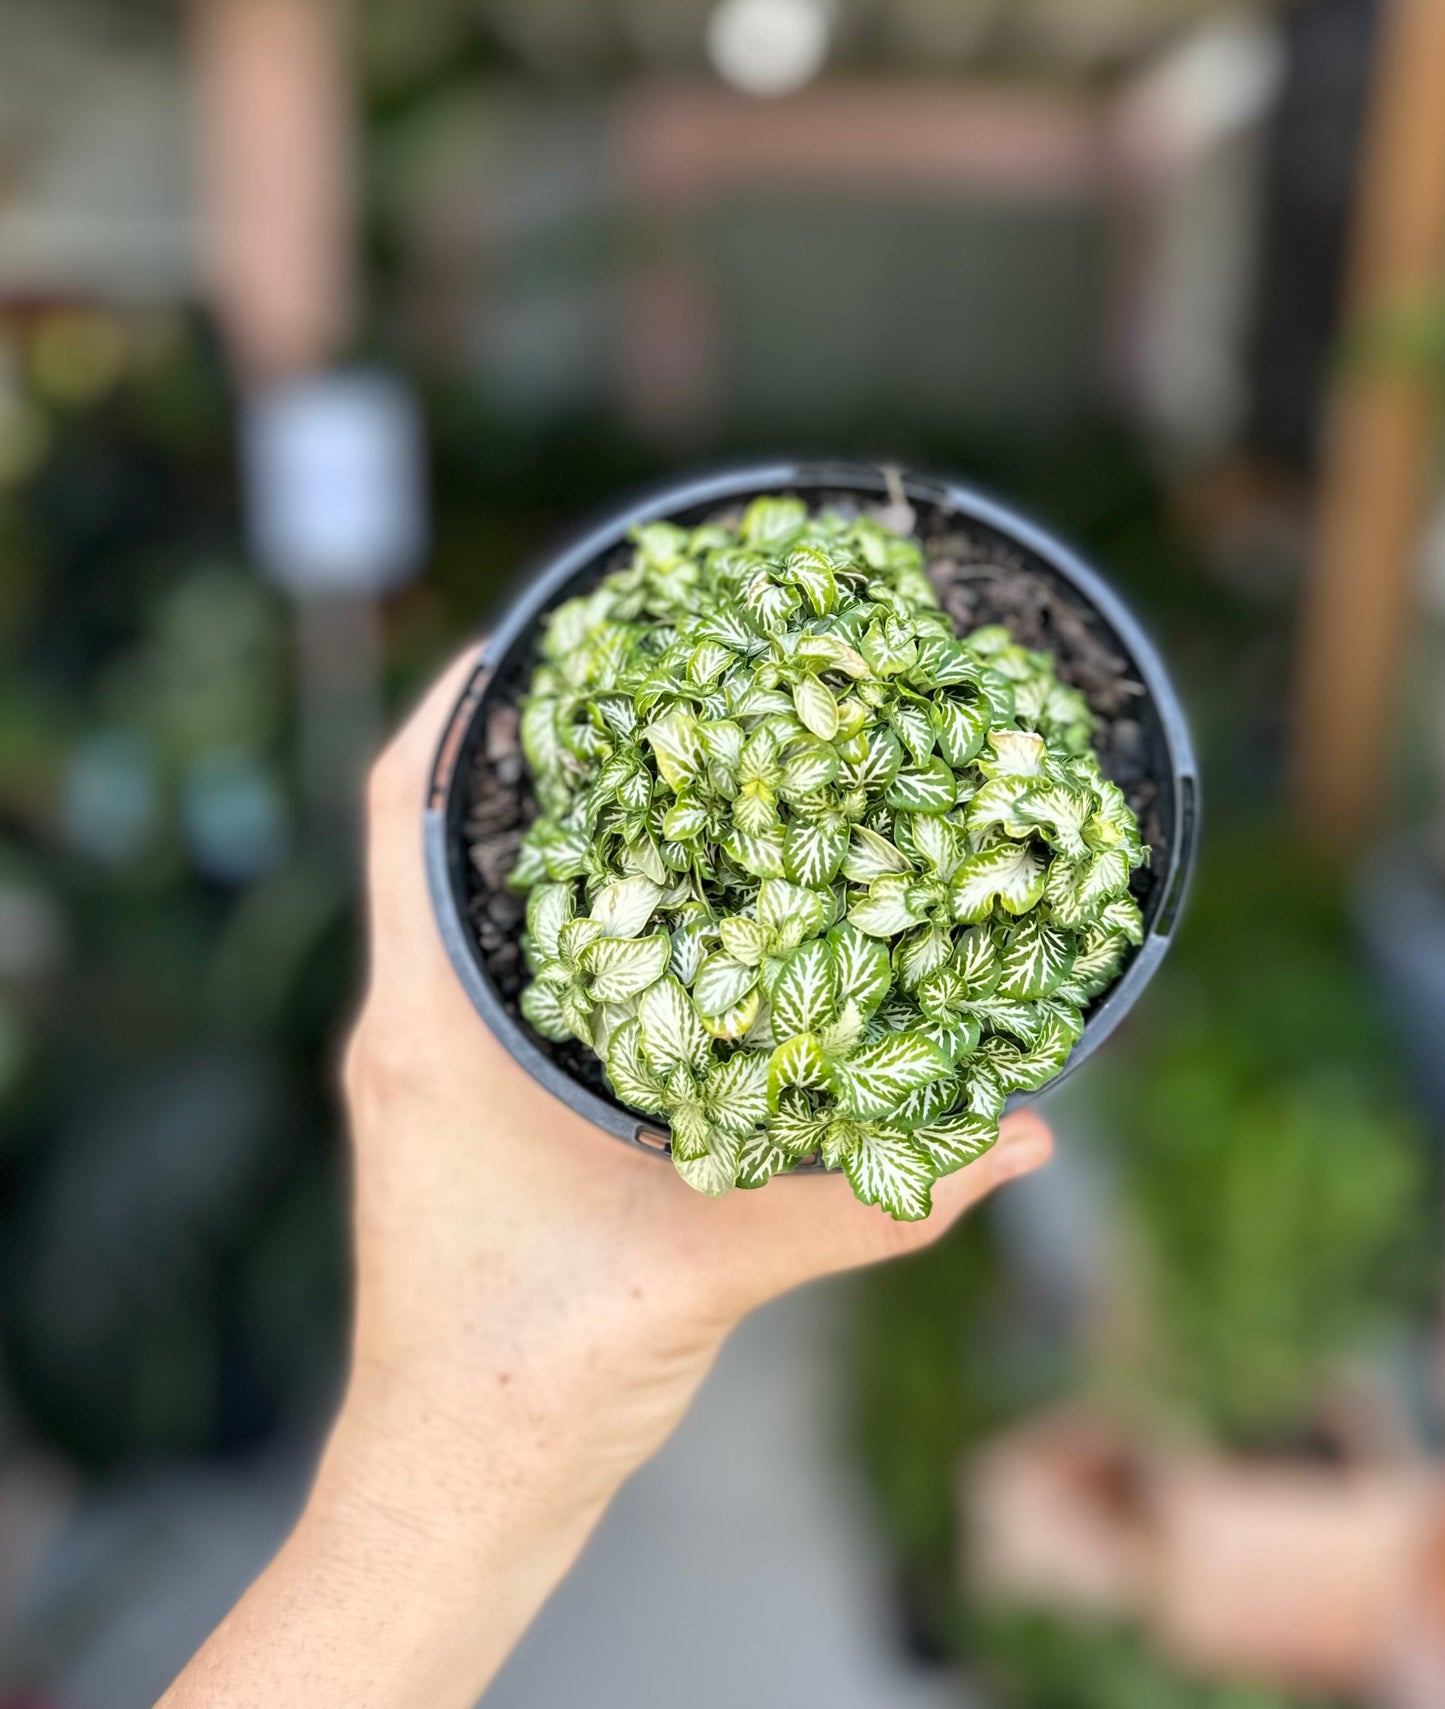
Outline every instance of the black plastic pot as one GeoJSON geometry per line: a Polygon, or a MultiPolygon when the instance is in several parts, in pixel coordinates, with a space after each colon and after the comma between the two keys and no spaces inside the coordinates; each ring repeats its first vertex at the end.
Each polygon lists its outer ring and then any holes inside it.
{"type": "MultiPolygon", "coordinates": [[[[654,489],[630,500],[572,539],[537,568],[489,640],[438,745],[424,817],[425,858],[435,913],[450,960],[479,1014],[518,1063],[555,1096],[613,1136],[664,1153],[669,1139],[657,1124],[581,1083],[564,1069],[499,994],[468,917],[473,882],[464,834],[470,775],[492,708],[526,689],[541,621],[558,603],[594,585],[614,563],[634,525],[658,518],[693,524],[763,493],[794,493],[810,501],[854,498],[871,504],[897,492],[900,476],[866,464],[782,462],[710,472],[654,489]]],[[[1145,689],[1137,712],[1163,833],[1144,902],[1145,938],[1116,984],[1090,1009],[1083,1034],[1056,1084],[1102,1045],[1139,998],[1167,951],[1192,865],[1198,826],[1198,781],[1187,725],[1167,672],[1131,613],[1100,576],[1059,540],[994,500],[948,478],[903,475],[900,488],[910,501],[997,543],[1067,588],[1089,611],[1145,689]]]]}

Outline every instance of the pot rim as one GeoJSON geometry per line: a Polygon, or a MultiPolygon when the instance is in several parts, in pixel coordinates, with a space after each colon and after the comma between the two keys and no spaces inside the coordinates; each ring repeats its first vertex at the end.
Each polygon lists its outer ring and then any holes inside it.
{"type": "Polygon", "coordinates": [[[818,490],[880,496],[892,491],[954,512],[1010,539],[1064,580],[1096,610],[1123,646],[1155,709],[1169,757],[1173,798],[1169,861],[1145,936],[1122,976],[1095,1006],[1064,1068],[1039,1090],[1010,1097],[1010,1110],[1052,1091],[1103,1044],[1130,1011],[1162,962],[1181,912],[1194,862],[1201,810],[1198,772],[1185,714],[1159,654],[1123,600],[1071,546],[987,493],[953,477],[904,471],[891,465],[838,459],[780,460],[719,466],[698,475],[652,483],[603,513],[542,558],[482,647],[475,667],[444,727],[430,773],[422,826],[424,859],[435,920],[453,968],[478,1013],[511,1056],[550,1093],[605,1132],[654,1153],[667,1154],[671,1139],[662,1125],[601,1097],[557,1065],[508,1009],[496,989],[466,914],[466,855],[459,835],[468,767],[460,763],[492,677],[542,614],[558,601],[574,578],[622,543],[633,526],[767,493],[818,490]]]}

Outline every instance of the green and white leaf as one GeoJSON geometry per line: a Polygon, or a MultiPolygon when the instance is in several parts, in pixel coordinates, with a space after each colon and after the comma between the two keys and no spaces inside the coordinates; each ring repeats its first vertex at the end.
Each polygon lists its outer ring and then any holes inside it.
{"type": "Polygon", "coordinates": [[[828,932],[828,941],[833,951],[838,984],[837,996],[840,1007],[851,1006],[863,1020],[873,1014],[887,993],[891,982],[890,958],[886,945],[860,931],[849,921],[844,921],[828,932]]]}
{"type": "Polygon", "coordinates": [[[583,956],[584,965],[591,977],[591,995],[599,1002],[623,1002],[639,995],[666,973],[673,949],[668,934],[660,931],[648,938],[599,938],[588,947],[583,956]]]}
{"type": "Polygon", "coordinates": [[[784,832],[784,871],[791,880],[813,889],[821,889],[830,884],[837,875],[849,846],[849,832],[843,821],[835,817],[830,820],[796,821],[784,832]]]}
{"type": "Polygon", "coordinates": [[[824,742],[829,742],[838,733],[839,723],[838,703],[831,691],[816,677],[806,676],[793,686],[793,700],[799,719],[810,732],[824,742]]]}
{"type": "Polygon", "coordinates": [[[735,960],[724,953],[715,953],[704,958],[699,966],[692,988],[693,1001],[702,1016],[721,1016],[739,1005],[757,984],[757,967],[735,960]]]}
{"type": "Polygon", "coordinates": [[[575,904],[572,886],[563,882],[536,885],[528,899],[526,918],[528,934],[546,959],[555,959],[559,952],[559,937],[562,927],[573,918],[575,904]]]}
{"type": "Polygon", "coordinates": [[[759,1053],[739,1051],[723,1063],[715,1065],[708,1073],[704,1086],[704,1102],[712,1123],[726,1132],[742,1138],[767,1121],[769,1114],[768,1089],[768,1059],[759,1053]]]}
{"type": "Polygon", "coordinates": [[[560,997],[556,987],[535,980],[522,993],[519,1005],[524,1016],[536,1031],[544,1037],[554,1041],[561,1041],[571,1036],[571,1029],[563,1013],[560,997]]]}
{"type": "Polygon", "coordinates": [[[638,1017],[642,1035],[642,1043],[648,1062],[656,1073],[666,1076],[679,1066],[699,1071],[710,1060],[711,1050],[709,1038],[699,1019],[690,996],[674,979],[665,976],[644,992],[639,1000],[638,1017]]]}
{"type": "Polygon", "coordinates": [[[654,1071],[643,1052],[641,1025],[634,1019],[613,1031],[606,1057],[607,1076],[614,1090],[623,1102],[647,1113],[661,1113],[664,1107],[665,1094],[661,1079],[654,1071]]]}
{"type": "Polygon", "coordinates": [[[707,755],[699,724],[690,714],[674,712],[646,727],[643,734],[653,751],[660,776],[677,793],[684,793],[703,776],[707,755]]]}
{"type": "Polygon", "coordinates": [[[812,1035],[804,1033],[788,1037],[773,1050],[768,1062],[768,1101],[771,1109],[777,1109],[780,1100],[786,1091],[823,1090],[829,1085],[830,1069],[818,1039],[812,1035]]]}
{"type": "Polygon", "coordinates": [[[1011,914],[1020,915],[1036,905],[1043,893],[1047,870],[1030,843],[1006,842],[969,857],[962,863],[953,881],[952,901],[955,918],[964,923],[979,922],[989,915],[996,901],[1011,914]]]}
{"type": "Polygon", "coordinates": [[[1042,777],[1047,749],[1044,737],[1034,732],[996,729],[990,731],[987,738],[988,751],[978,762],[979,769],[987,778],[1007,776],[1033,779],[1042,777]]]}
{"type": "Polygon", "coordinates": [[[961,1110],[940,1120],[913,1129],[914,1144],[927,1155],[939,1175],[950,1173],[975,1161],[995,1145],[998,1135],[998,1119],[961,1110]]]}
{"type": "Polygon", "coordinates": [[[884,877],[874,881],[865,897],[854,901],[849,905],[848,918],[858,930],[877,938],[889,938],[917,923],[923,915],[916,903],[912,881],[903,877],[884,877]]]}
{"type": "Polygon", "coordinates": [[[920,764],[901,768],[884,795],[888,804],[898,810],[921,814],[942,814],[954,807],[957,797],[957,779],[945,759],[935,755],[920,764]]]}
{"type": "Polygon", "coordinates": [[[781,1035],[793,1033],[819,1033],[833,1018],[837,1007],[838,977],[832,948],[825,939],[814,939],[795,950],[789,955],[770,993],[775,1033],[781,1035]]]}
{"type": "Polygon", "coordinates": [[[897,1105],[912,1090],[947,1073],[950,1066],[936,1046],[916,1033],[896,1032],[856,1052],[851,1059],[836,1066],[833,1080],[840,1103],[854,1115],[865,1118],[881,1116],[897,1105]]]}
{"type": "Polygon", "coordinates": [[[879,877],[911,874],[912,864],[909,858],[889,840],[863,825],[853,825],[851,832],[851,841],[841,865],[842,874],[855,883],[868,884],[879,877]]]}
{"type": "Polygon", "coordinates": [[[599,890],[591,905],[590,917],[599,922],[605,935],[612,938],[636,938],[646,928],[663,892],[661,886],[641,875],[615,881],[599,890]]]}
{"type": "Polygon", "coordinates": [[[1075,945],[1073,937],[1057,927],[1041,913],[1033,913],[1012,930],[1002,954],[998,994],[1007,998],[1033,1000],[1047,996],[1066,978],[1074,963],[1075,945]]]}
{"type": "Polygon", "coordinates": [[[931,1189],[936,1174],[929,1157],[915,1145],[912,1138],[904,1132],[878,1127],[863,1129],[856,1147],[849,1151],[843,1166],[856,1195],[866,1203],[878,1205],[897,1220],[916,1221],[925,1219],[931,1211],[931,1189]]]}

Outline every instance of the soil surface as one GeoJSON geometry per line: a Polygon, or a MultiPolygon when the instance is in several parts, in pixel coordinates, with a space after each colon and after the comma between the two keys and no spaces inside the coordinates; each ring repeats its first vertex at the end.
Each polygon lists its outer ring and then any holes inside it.
{"type": "MultiPolygon", "coordinates": [[[[1144,690],[1107,625],[1062,578],[1002,535],[935,507],[900,502],[862,507],[896,531],[915,534],[923,544],[930,580],[960,635],[986,624],[1002,624],[1024,646],[1052,653],[1057,677],[1083,692],[1098,720],[1094,742],[1103,772],[1119,784],[1139,819],[1153,862],[1137,871],[1130,885],[1149,919],[1149,904],[1170,862],[1158,780],[1167,776],[1167,752],[1144,690]]],[[[509,1011],[520,1018],[518,1000],[527,978],[519,943],[526,902],[505,885],[525,831],[538,812],[519,745],[517,701],[526,688],[533,662],[525,648],[515,648],[512,663],[492,686],[485,727],[474,744],[464,833],[470,858],[469,914],[493,982],[509,1011]]],[[[596,1056],[576,1041],[556,1043],[531,1036],[572,1077],[615,1105],[596,1056]]],[[[860,507],[857,495],[821,496],[817,507],[856,512],[860,507]]],[[[628,561],[631,548],[625,546],[598,565],[595,579],[628,561]]],[[[716,519],[735,523],[741,508],[722,512],[716,519]]]]}

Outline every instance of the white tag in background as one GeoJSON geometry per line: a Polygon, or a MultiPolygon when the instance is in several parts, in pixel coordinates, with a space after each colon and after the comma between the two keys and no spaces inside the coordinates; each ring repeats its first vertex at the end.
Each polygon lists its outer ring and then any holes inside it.
{"type": "Polygon", "coordinates": [[[241,441],[243,485],[251,549],[266,576],[296,596],[378,596],[404,585],[420,572],[428,546],[427,506],[423,427],[417,405],[405,384],[380,372],[348,371],[289,380],[257,391],[244,404],[241,441]]]}

